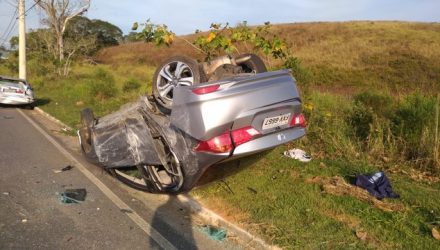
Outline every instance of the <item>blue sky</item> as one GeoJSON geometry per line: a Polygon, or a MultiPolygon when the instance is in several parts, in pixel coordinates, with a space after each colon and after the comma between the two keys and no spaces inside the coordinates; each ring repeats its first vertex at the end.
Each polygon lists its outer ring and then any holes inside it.
{"type": "MultiPolygon", "coordinates": [[[[440,22],[440,0],[219,0],[215,1],[201,0],[132,0],[128,1],[118,0],[92,0],[92,5],[86,16],[92,19],[96,18],[111,22],[121,28],[125,33],[129,32],[133,23],[145,21],[149,18],[155,23],[167,24],[171,30],[178,34],[184,34],[193,33],[196,29],[207,30],[212,22],[218,22],[234,24],[246,20],[250,24],[261,24],[266,21],[273,23],[282,23],[328,21],[373,20],[394,20],[436,22],[440,22]]],[[[17,25],[7,37],[5,32],[13,14],[16,0],[0,0],[0,39],[9,40],[10,36],[17,34],[17,25]]],[[[42,15],[38,10],[34,9],[27,14],[27,28],[37,28],[42,26],[41,21],[42,15]]],[[[26,0],[26,10],[33,4],[33,0],[26,0]]],[[[1,45],[4,40],[0,40],[1,45]]]]}

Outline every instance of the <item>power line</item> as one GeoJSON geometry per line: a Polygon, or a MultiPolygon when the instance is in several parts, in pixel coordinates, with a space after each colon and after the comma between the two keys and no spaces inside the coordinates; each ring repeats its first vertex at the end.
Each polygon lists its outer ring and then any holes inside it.
{"type": "Polygon", "coordinates": [[[16,15],[17,17],[18,11],[18,6],[17,6],[11,19],[6,29],[4,34],[1,38],[3,41],[0,46],[0,47],[4,45],[4,44],[7,40],[7,39],[11,33],[13,29],[14,29],[17,22],[16,15]]]}
{"type": "MultiPolygon", "coordinates": [[[[25,15],[33,8],[42,0],[39,0],[37,1],[30,7],[25,11],[23,15],[25,15]]],[[[21,16],[20,14],[19,18],[21,16]]]]}
{"type": "Polygon", "coordinates": [[[15,8],[18,7],[18,6],[12,3],[7,0],[5,0],[6,3],[15,8]]]}
{"type": "Polygon", "coordinates": [[[5,43],[7,41],[9,40],[7,39],[11,33],[15,28],[17,23],[17,19],[16,19],[12,26],[11,27],[11,28],[8,33],[3,40],[2,44],[0,46],[1,48],[5,43]]]}
{"type": "MultiPolygon", "coordinates": [[[[8,33],[11,25],[15,18],[16,21],[16,16],[18,12],[18,7],[16,7],[14,13],[9,22],[9,24],[8,24],[6,29],[5,30],[4,34],[8,33]]],[[[5,38],[5,35],[4,35],[0,38],[5,38]]]]}
{"type": "MultiPolygon", "coordinates": [[[[18,12],[18,6],[15,6],[15,11],[6,29],[4,34],[7,34],[0,37],[0,40],[4,40],[3,41],[0,46],[1,48],[8,40],[8,38],[11,33],[15,28],[17,21],[18,18],[22,16],[22,15],[17,16],[18,12]],[[11,27],[11,24],[14,19],[16,20],[14,22],[11,27]]],[[[30,7],[25,11],[23,15],[25,15],[37,5],[41,0],[38,0],[30,7]]]]}

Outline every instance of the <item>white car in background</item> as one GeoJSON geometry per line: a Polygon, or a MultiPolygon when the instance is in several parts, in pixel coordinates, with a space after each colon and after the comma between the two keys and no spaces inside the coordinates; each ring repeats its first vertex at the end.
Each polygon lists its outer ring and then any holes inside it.
{"type": "Polygon", "coordinates": [[[0,104],[13,105],[21,105],[31,109],[33,109],[34,105],[34,97],[32,88],[26,80],[0,76],[0,104]]]}

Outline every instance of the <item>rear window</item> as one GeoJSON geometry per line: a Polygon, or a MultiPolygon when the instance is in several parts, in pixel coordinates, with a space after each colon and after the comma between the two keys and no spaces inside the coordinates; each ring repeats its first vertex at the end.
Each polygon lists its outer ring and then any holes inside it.
{"type": "Polygon", "coordinates": [[[20,81],[21,80],[7,79],[0,79],[0,85],[2,85],[9,84],[7,85],[14,84],[19,84],[20,82],[26,85],[27,85],[26,82],[20,81]]]}

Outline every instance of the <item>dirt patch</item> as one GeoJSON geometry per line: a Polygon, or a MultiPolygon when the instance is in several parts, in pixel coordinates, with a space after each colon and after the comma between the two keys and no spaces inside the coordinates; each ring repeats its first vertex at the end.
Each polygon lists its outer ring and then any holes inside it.
{"type": "Polygon", "coordinates": [[[365,190],[356,186],[348,184],[343,178],[339,176],[331,177],[324,177],[316,176],[306,180],[307,183],[311,183],[320,185],[325,193],[341,196],[346,195],[354,197],[358,199],[369,203],[375,207],[387,212],[400,211],[404,211],[404,206],[400,204],[396,204],[385,201],[379,200],[372,196],[365,190]]]}
{"type": "Polygon", "coordinates": [[[301,175],[300,174],[299,172],[294,170],[290,170],[290,177],[294,180],[298,179],[301,175]]]}
{"type": "Polygon", "coordinates": [[[341,213],[338,213],[334,211],[328,211],[328,210],[323,212],[323,215],[329,217],[346,225],[351,229],[354,230],[358,228],[359,228],[361,223],[359,219],[353,216],[341,213]]]}
{"type": "Polygon", "coordinates": [[[388,170],[388,172],[396,174],[402,174],[408,176],[413,180],[420,182],[426,182],[429,184],[436,183],[440,182],[440,177],[434,176],[427,172],[417,171],[419,170],[413,169],[402,169],[396,166],[388,170]]]}

